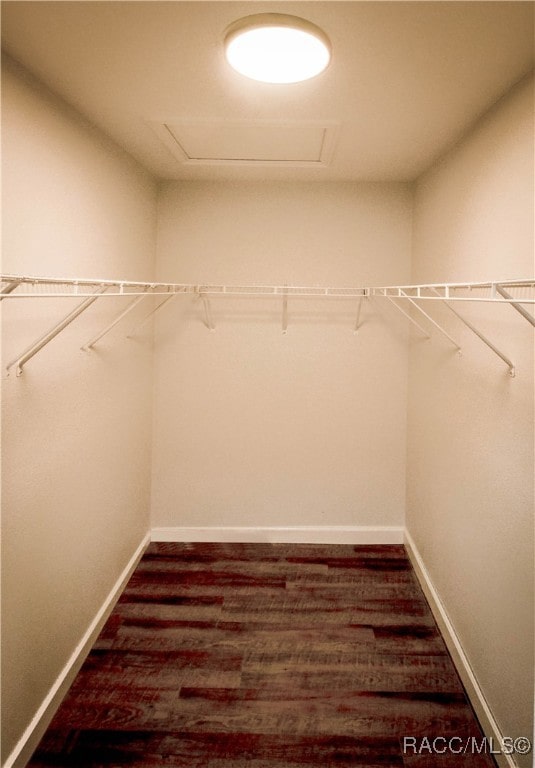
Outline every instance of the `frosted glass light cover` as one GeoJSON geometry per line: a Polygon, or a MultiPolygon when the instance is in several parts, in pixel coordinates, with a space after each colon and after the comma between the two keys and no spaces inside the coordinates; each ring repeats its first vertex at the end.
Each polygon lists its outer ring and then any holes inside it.
{"type": "Polygon", "coordinates": [[[326,68],[330,60],[330,43],[325,34],[317,27],[308,21],[292,16],[280,14],[257,14],[240,20],[229,27],[225,37],[226,56],[229,63],[236,71],[250,78],[266,83],[290,83],[299,82],[316,76],[326,68]]]}

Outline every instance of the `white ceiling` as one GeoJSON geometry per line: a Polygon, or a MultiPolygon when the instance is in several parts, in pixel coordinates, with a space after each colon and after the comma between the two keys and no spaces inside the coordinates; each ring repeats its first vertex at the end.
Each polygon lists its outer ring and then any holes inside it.
{"type": "Polygon", "coordinates": [[[6,1],[2,5],[2,42],[7,52],[128,151],[159,179],[413,180],[463,134],[471,124],[534,66],[533,2],[438,2],[305,0],[280,2],[172,1],[31,2],[6,1]],[[249,14],[270,11],[301,15],[321,27],[332,41],[333,60],[323,75],[305,83],[278,85],[256,83],[230,70],[223,57],[222,34],[229,23],[249,14]],[[291,162],[290,149],[276,142],[288,140],[293,148],[314,140],[313,126],[330,126],[328,161],[316,162],[291,162]],[[172,125],[175,139],[182,126],[202,163],[164,141],[153,123],[172,125]],[[256,147],[264,162],[238,163],[240,136],[256,147]],[[232,147],[234,162],[221,162],[221,147],[232,147]]]}

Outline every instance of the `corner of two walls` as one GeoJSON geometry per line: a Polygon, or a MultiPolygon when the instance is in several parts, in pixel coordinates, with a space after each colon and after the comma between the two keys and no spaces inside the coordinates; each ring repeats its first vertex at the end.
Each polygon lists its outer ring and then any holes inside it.
{"type": "MultiPolygon", "coordinates": [[[[443,338],[434,338],[432,343],[413,339],[410,352],[408,426],[407,527],[411,547],[425,569],[430,589],[435,592],[464,656],[468,676],[472,675],[478,684],[482,708],[489,707],[498,733],[510,737],[533,737],[533,619],[534,389],[533,328],[512,307],[470,304],[455,307],[516,363],[516,378],[509,377],[507,366],[445,308],[433,306],[434,314],[462,345],[462,357],[443,338]]],[[[503,98],[453,150],[419,180],[415,192],[413,266],[412,283],[449,282],[530,278],[534,267],[533,230],[534,193],[533,112],[533,79],[524,80],[503,98]]],[[[518,765],[531,766],[531,755],[517,756],[518,765]]]]}
{"type": "MultiPolygon", "coordinates": [[[[121,324],[88,354],[79,347],[108,325],[129,299],[102,297],[26,364],[22,377],[2,375],[2,592],[2,730],[2,765],[22,765],[46,717],[46,709],[71,663],[97,626],[113,589],[118,588],[149,530],[152,368],[152,331],[127,341],[123,335],[130,329],[121,324]]],[[[156,229],[156,191],[154,183],[129,157],[7,58],[3,63],[3,265],[3,272],[28,275],[149,280],[153,278],[156,229]]],[[[4,366],[73,309],[77,300],[38,298],[2,302],[4,366]]],[[[136,321],[135,311],[124,323],[136,321]]]]}

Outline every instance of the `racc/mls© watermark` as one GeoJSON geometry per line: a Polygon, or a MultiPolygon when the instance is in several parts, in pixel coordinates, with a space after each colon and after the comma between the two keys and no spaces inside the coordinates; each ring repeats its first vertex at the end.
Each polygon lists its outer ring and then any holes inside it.
{"type": "Polygon", "coordinates": [[[521,736],[516,738],[504,737],[500,740],[495,740],[491,737],[459,736],[438,736],[434,737],[420,736],[403,736],[403,754],[418,754],[437,755],[441,754],[464,755],[468,754],[515,755],[522,755],[529,754],[532,750],[532,744],[529,738],[521,736]]]}

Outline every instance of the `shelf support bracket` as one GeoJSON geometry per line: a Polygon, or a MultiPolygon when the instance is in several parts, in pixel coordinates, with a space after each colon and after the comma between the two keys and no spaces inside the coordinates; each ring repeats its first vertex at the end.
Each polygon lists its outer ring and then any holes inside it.
{"type": "Polygon", "coordinates": [[[176,298],[178,292],[173,292],[162,301],[150,312],[136,325],[132,329],[127,336],[127,338],[132,338],[141,327],[161,308],[167,303],[176,298]]]}
{"type": "Polygon", "coordinates": [[[459,352],[461,351],[461,346],[451,337],[447,331],[416,303],[416,301],[409,296],[402,290],[400,288],[400,294],[401,298],[407,299],[417,310],[427,318],[430,323],[434,326],[456,347],[459,352]]]}
{"type": "Polygon", "coordinates": [[[417,322],[401,307],[396,303],[392,297],[386,294],[383,294],[385,298],[387,298],[395,308],[407,318],[412,324],[416,326],[421,333],[428,339],[430,338],[430,334],[417,322]]]}
{"type": "Polygon", "coordinates": [[[6,296],[14,291],[22,281],[20,280],[13,280],[1,289],[0,294],[0,301],[6,296]]]}
{"type": "MultiPolygon", "coordinates": [[[[502,352],[483,334],[469,321],[460,314],[449,302],[442,298],[443,302],[453,314],[479,338],[499,357],[504,361],[509,368],[509,373],[511,377],[515,377],[515,364],[502,352]]],[[[430,288],[438,297],[440,294],[435,288],[430,288]]]]}
{"type": "Polygon", "coordinates": [[[16,372],[17,376],[21,375],[23,370],[23,366],[37,353],[79,316],[83,312],[90,306],[107,290],[108,286],[100,286],[95,292],[93,296],[87,298],[45,334],[24,351],[21,355],[14,359],[6,366],[8,373],[13,366],[16,366],[16,372]]]}
{"type": "Polygon", "coordinates": [[[128,305],[113,321],[89,341],[80,348],[84,351],[88,351],[105,335],[122,320],[123,317],[131,311],[150,294],[142,293],[144,294],[138,296],[131,302],[128,305]]]}
{"type": "Polygon", "coordinates": [[[212,313],[210,300],[206,294],[201,292],[199,295],[203,302],[205,317],[205,323],[207,327],[210,331],[215,331],[215,326],[212,313]]]}
{"type": "Polygon", "coordinates": [[[525,318],[531,325],[535,327],[535,317],[528,312],[519,302],[514,301],[514,297],[499,284],[495,285],[496,292],[500,294],[504,298],[510,300],[511,306],[525,318]]]}
{"type": "Polygon", "coordinates": [[[360,319],[362,304],[363,295],[362,294],[359,298],[356,320],[354,328],[354,334],[357,334],[359,330],[360,324],[360,319]]]}

